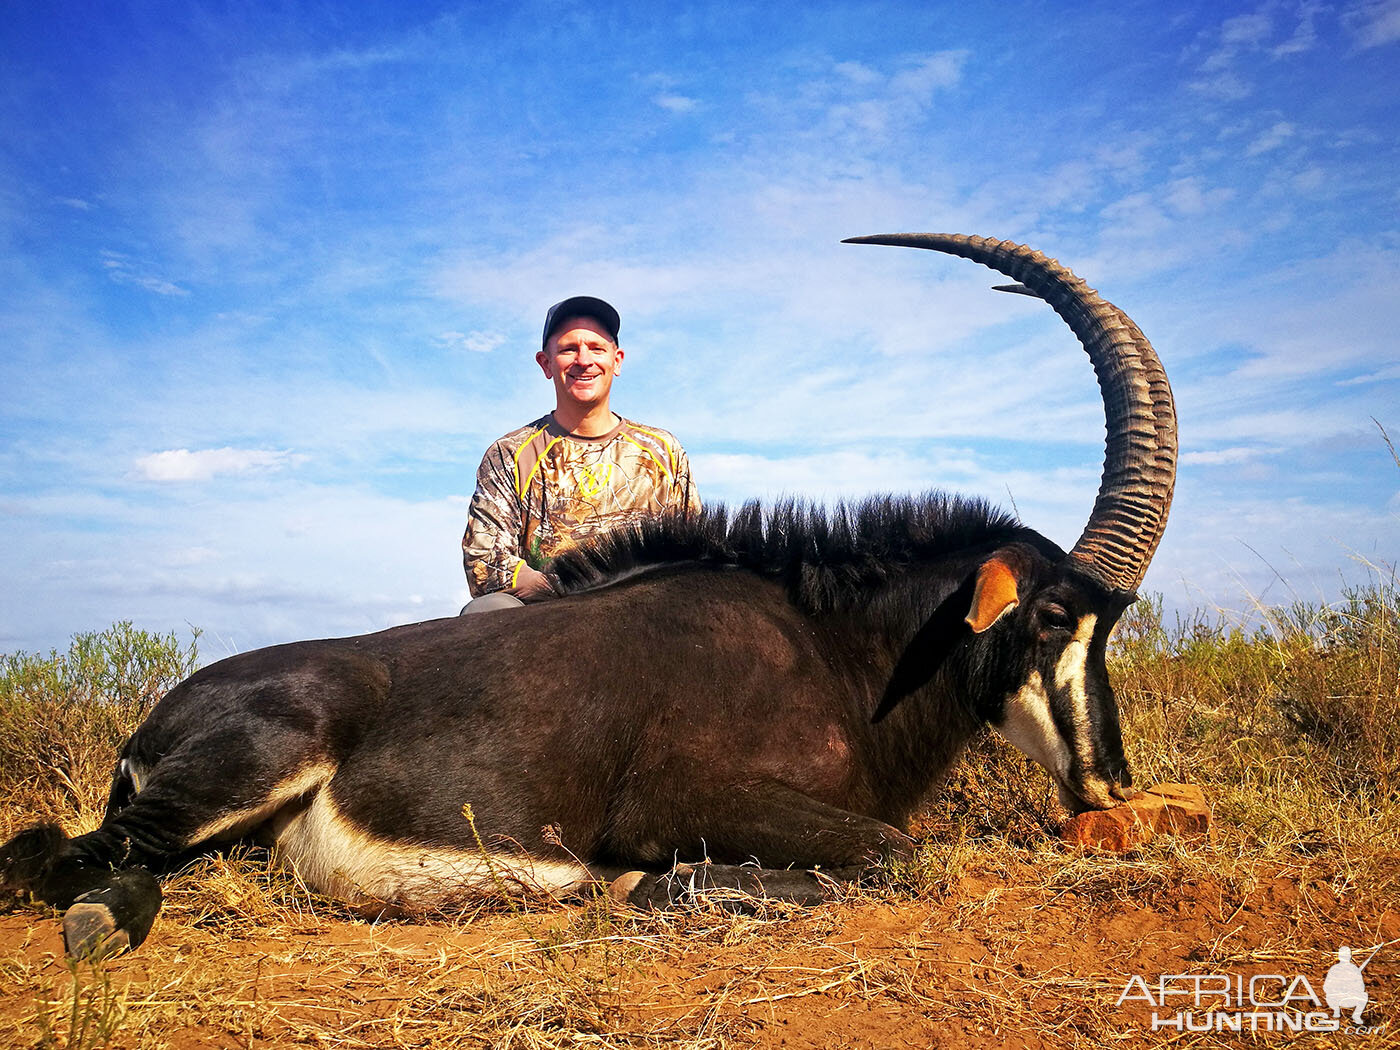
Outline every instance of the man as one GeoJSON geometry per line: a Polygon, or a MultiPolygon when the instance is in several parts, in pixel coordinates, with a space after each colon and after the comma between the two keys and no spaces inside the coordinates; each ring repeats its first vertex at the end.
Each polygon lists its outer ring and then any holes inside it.
{"type": "Polygon", "coordinates": [[[463,611],[479,613],[554,596],[548,569],[552,559],[584,536],[668,512],[697,513],[700,505],[684,450],[669,432],[628,421],[611,410],[610,392],[625,355],[618,343],[620,318],[613,306],[595,297],[577,296],[553,305],[547,313],[537,363],[555,388],[555,411],[502,437],[488,449],[479,468],[463,545],[464,565],[473,599],[463,611]]]}

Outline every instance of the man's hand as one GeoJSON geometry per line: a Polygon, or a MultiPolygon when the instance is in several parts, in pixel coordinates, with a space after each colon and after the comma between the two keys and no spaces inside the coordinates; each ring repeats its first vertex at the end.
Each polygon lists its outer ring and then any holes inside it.
{"type": "Polygon", "coordinates": [[[526,564],[521,566],[518,573],[515,586],[511,592],[523,601],[528,602],[554,596],[554,592],[547,577],[542,573],[526,564]]]}

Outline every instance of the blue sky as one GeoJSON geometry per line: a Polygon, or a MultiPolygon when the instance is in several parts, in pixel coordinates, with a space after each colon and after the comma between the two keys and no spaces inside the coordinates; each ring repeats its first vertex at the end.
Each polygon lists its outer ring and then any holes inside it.
{"type": "Polygon", "coordinates": [[[553,404],[532,359],[545,306],[572,293],[600,294],[620,307],[627,360],[613,406],[682,438],[707,501],[796,493],[816,500],[940,487],[992,497],[1065,546],[1075,540],[1097,490],[1103,419],[1088,361],[1043,303],[991,292],[989,270],[929,253],[837,243],[859,233],[935,230],[1015,238],[1061,259],[1135,318],[1157,346],[1177,391],[1183,457],[1172,521],[1145,586],[1186,607],[1334,599],[1343,583],[1391,571],[1400,547],[1400,471],[1373,419],[1400,437],[1400,1],[1240,4],[688,4],[50,4],[18,0],[0,26],[0,651],[61,649],[71,634],[128,618],[149,629],[203,628],[206,658],[296,638],[355,633],[454,612],[467,597],[458,547],[476,464],[487,443],[553,404]]]}

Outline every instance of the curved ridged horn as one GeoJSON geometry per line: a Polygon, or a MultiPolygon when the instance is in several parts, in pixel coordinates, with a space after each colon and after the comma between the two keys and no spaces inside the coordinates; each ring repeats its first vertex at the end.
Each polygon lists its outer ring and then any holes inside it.
{"type": "Polygon", "coordinates": [[[1070,553],[1084,573],[1114,591],[1135,592],[1160,541],[1173,495],[1177,450],[1176,418],[1170,385],[1156,353],[1135,323],[1061,264],[1024,245],[972,236],[927,233],[878,235],[851,238],[844,242],[916,247],[953,254],[987,266],[1019,281],[1027,293],[1045,299],[1079,338],[1092,363],[1104,398],[1107,439],[1101,486],[1087,525],[1070,553]]]}

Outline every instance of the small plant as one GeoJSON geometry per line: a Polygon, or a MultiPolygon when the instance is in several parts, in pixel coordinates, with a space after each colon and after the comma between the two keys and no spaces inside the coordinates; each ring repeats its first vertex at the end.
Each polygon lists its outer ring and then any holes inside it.
{"type": "Polygon", "coordinates": [[[93,962],[69,961],[68,968],[71,986],[67,997],[41,1002],[35,1016],[35,1022],[39,1030],[38,1046],[47,1050],[60,1047],[64,1050],[92,1050],[110,1046],[115,1035],[126,1017],[127,1007],[125,994],[113,989],[111,976],[101,961],[93,962]]]}

